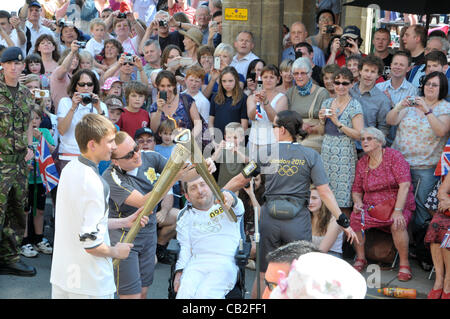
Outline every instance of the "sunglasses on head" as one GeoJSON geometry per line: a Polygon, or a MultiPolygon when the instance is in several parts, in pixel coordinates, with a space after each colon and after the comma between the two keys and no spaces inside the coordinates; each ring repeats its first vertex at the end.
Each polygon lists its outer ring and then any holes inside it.
{"type": "Polygon", "coordinates": [[[346,82],[334,81],[334,84],[338,86],[340,85],[347,86],[351,84],[350,82],[344,81],[346,82]]]}
{"type": "Polygon", "coordinates": [[[135,153],[139,152],[139,145],[136,144],[132,151],[131,151],[122,157],[118,158],[112,158],[117,160],[124,159],[131,159],[134,155],[135,153]]]}
{"type": "Polygon", "coordinates": [[[92,82],[78,82],[78,83],[77,85],[81,87],[85,87],[86,86],[91,87],[95,84],[92,82]]]}
{"type": "Polygon", "coordinates": [[[124,62],[123,65],[126,65],[133,66],[134,64],[130,62],[124,62]]]}

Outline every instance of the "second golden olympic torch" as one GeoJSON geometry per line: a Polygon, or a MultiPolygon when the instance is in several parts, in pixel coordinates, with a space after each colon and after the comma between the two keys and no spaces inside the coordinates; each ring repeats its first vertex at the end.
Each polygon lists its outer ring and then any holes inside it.
{"type": "MultiPolygon", "coordinates": [[[[199,148],[193,138],[192,140],[190,130],[186,129],[179,133],[174,140],[176,145],[171,155],[160,176],[155,184],[150,196],[144,205],[143,209],[130,228],[126,236],[122,242],[127,243],[132,243],[142,227],[140,221],[143,216],[148,216],[152,214],[153,210],[170,189],[175,181],[177,175],[189,158],[191,162],[196,164],[196,169],[198,173],[205,181],[212,191],[214,195],[224,209],[228,217],[237,223],[237,218],[232,209],[226,209],[224,203],[224,198],[222,193],[214,178],[209,172],[205,161],[199,148]]],[[[120,264],[120,259],[113,259],[113,266],[116,267],[120,264]]]]}

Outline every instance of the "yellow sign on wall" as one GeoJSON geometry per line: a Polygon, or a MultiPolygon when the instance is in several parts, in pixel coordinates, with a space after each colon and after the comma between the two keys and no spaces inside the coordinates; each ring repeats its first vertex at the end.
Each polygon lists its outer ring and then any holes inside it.
{"type": "Polygon", "coordinates": [[[228,20],[247,21],[248,19],[248,9],[244,8],[225,8],[225,19],[228,20]]]}

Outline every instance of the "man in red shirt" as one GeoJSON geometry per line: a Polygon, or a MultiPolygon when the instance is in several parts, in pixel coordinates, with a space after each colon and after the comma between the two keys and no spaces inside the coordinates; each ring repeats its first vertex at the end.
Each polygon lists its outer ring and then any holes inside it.
{"type": "Polygon", "coordinates": [[[331,48],[331,53],[329,58],[326,64],[336,64],[340,67],[345,66],[346,62],[346,58],[352,55],[358,55],[367,56],[361,52],[360,52],[359,48],[362,44],[363,40],[360,35],[360,29],[355,26],[347,26],[344,30],[343,34],[340,38],[336,36],[332,41],[331,48]]]}

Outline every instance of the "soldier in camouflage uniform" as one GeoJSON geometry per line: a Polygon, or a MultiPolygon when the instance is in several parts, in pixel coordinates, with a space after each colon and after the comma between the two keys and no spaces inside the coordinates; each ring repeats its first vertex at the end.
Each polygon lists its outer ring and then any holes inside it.
{"type": "Polygon", "coordinates": [[[18,79],[24,67],[23,62],[24,58],[21,49],[16,47],[10,47],[4,51],[0,60],[3,70],[0,74],[0,204],[0,274],[9,274],[21,276],[34,276],[36,272],[35,268],[27,265],[20,261],[20,249],[25,227],[26,217],[24,209],[27,199],[27,171],[26,160],[30,159],[35,153],[27,147],[32,144],[31,107],[33,102],[30,91],[23,85],[18,83],[18,79]]]}

